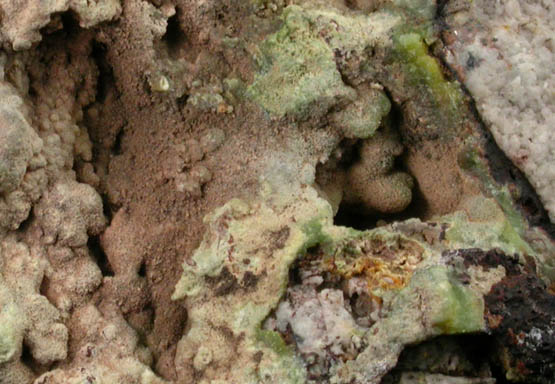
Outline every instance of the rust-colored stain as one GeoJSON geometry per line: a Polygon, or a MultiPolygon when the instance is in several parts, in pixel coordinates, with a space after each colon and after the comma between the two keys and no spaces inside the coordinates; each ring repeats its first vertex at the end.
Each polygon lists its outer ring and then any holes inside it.
{"type": "Polygon", "coordinates": [[[324,265],[327,271],[340,275],[343,279],[350,279],[354,277],[361,277],[365,279],[369,293],[378,288],[385,289],[400,289],[406,286],[410,280],[417,264],[422,261],[423,248],[415,241],[399,237],[393,240],[387,240],[375,235],[370,239],[356,239],[348,242],[332,257],[325,260],[324,265]]]}

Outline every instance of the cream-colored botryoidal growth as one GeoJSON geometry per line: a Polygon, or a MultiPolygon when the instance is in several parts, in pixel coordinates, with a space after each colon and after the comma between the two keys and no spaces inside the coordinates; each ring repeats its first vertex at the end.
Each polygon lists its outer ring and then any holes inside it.
{"type": "Polygon", "coordinates": [[[100,196],[89,185],[73,182],[58,182],[50,191],[46,192],[42,199],[35,207],[36,222],[31,226],[42,233],[40,242],[44,247],[44,253],[50,263],[50,267],[47,272],[48,283],[43,289],[43,293],[66,316],[76,307],[86,302],[89,297],[100,285],[102,281],[102,274],[87,246],[89,236],[98,235],[105,227],[105,223],[100,196]]]}
{"type": "Polygon", "coordinates": [[[105,308],[103,313],[92,305],[87,305],[74,312],[71,322],[73,330],[72,350],[73,348],[72,364],[71,368],[58,368],[44,374],[37,378],[36,382],[52,383],[52,384],[93,382],[131,384],[162,384],[167,383],[155,375],[149,367],[152,362],[152,357],[148,349],[140,345],[137,334],[118,313],[109,308],[105,308]]]}
{"type": "Polygon", "coordinates": [[[390,101],[380,88],[383,88],[377,84],[369,89],[365,89],[363,95],[344,109],[332,115],[331,119],[333,124],[339,128],[347,138],[357,138],[366,139],[372,136],[379,127],[382,120],[390,111],[391,107],[390,101]]]}
{"type": "Polygon", "coordinates": [[[2,318],[0,322],[3,336],[1,343],[3,352],[3,362],[16,361],[20,358],[24,341],[30,349],[33,358],[42,364],[46,364],[65,359],[67,355],[68,330],[63,323],[59,311],[38,291],[49,263],[41,257],[40,250],[35,248],[30,248],[25,244],[17,241],[11,236],[0,242],[0,284],[2,288],[2,318]]]}
{"type": "Polygon", "coordinates": [[[31,105],[20,92],[25,90],[25,86],[29,81],[28,75],[20,69],[33,62],[23,56],[4,64],[4,80],[1,84],[0,139],[0,213],[0,233],[8,229],[16,229],[29,215],[33,203],[37,202],[47,188],[59,178],[75,179],[73,172],[74,157],[87,161],[92,160],[91,143],[87,134],[76,124],[83,113],[79,113],[81,107],[90,101],[92,89],[84,87],[79,94],[79,100],[72,99],[62,92],[76,87],[76,83],[90,68],[73,72],[69,70],[62,79],[51,79],[49,84],[45,84],[36,90],[39,95],[31,111],[31,105]],[[7,81],[11,81],[23,89],[17,89],[7,81]]]}
{"type": "Polygon", "coordinates": [[[30,125],[27,108],[14,87],[4,81],[0,81],[0,239],[4,231],[16,229],[27,217],[31,209],[32,203],[36,201],[45,187],[46,179],[43,167],[47,164],[42,154],[43,142],[30,125]]]}
{"type": "MultiPolygon", "coordinates": [[[[37,374],[20,360],[24,346],[29,348],[31,357],[37,364],[47,365],[67,358],[69,345],[68,321],[73,311],[87,302],[102,283],[102,274],[87,245],[89,237],[100,233],[106,227],[100,195],[91,186],[75,181],[74,161],[89,162],[93,159],[90,139],[86,130],[78,125],[82,119],[82,107],[94,99],[94,83],[89,59],[74,62],[74,67],[50,77],[47,83],[34,84],[34,95],[32,102],[25,93],[29,91],[29,78],[24,68],[35,65],[31,56],[22,55],[3,61],[2,78],[0,85],[0,232],[1,340],[0,382],[8,384],[32,383],[37,374]],[[15,230],[32,214],[24,234],[18,235],[6,231],[15,230]]],[[[137,362],[137,377],[142,377],[144,383],[158,382],[156,376],[137,362]]],[[[50,68],[38,66],[33,70],[48,72],[50,68]]],[[[59,379],[65,382],[69,376],[57,374],[59,379]]]]}
{"type": "Polygon", "coordinates": [[[394,169],[395,158],[401,155],[403,151],[403,147],[398,138],[391,134],[388,129],[384,129],[362,143],[359,155],[360,159],[348,169],[344,190],[344,201],[357,206],[369,212],[376,211],[384,213],[394,213],[403,211],[410,204],[412,197],[413,178],[408,174],[394,169]]]}
{"type": "Polygon", "coordinates": [[[45,244],[53,244],[75,248],[85,246],[89,235],[97,235],[104,229],[105,219],[102,210],[102,200],[96,191],[88,185],[74,182],[58,182],[45,194],[35,209],[36,216],[43,233],[43,240],[45,244]]]}

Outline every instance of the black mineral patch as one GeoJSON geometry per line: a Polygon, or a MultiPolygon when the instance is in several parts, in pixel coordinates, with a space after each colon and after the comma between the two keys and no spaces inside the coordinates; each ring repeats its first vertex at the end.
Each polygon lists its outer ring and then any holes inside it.
{"type": "Polygon", "coordinates": [[[536,275],[533,263],[521,264],[517,255],[506,255],[500,250],[485,251],[475,248],[443,252],[443,257],[454,265],[461,257],[466,268],[472,265],[478,265],[488,269],[503,266],[506,272],[506,277],[492,287],[490,291],[485,297],[486,317],[495,346],[491,359],[493,364],[500,367],[509,382],[551,384],[555,383],[555,296],[549,292],[544,282],[536,275]]]}

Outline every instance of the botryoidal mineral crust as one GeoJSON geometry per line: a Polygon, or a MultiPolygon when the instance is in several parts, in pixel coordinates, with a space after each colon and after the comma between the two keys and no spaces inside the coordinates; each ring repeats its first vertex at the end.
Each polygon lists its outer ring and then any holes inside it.
{"type": "Polygon", "coordinates": [[[204,384],[417,383],[492,384],[498,381],[545,384],[555,382],[555,249],[553,236],[553,160],[549,126],[553,119],[552,5],[545,1],[512,0],[502,3],[419,0],[275,0],[136,1],[0,0],[0,384],[204,384]],[[463,350],[478,337],[488,355],[477,362],[463,350]],[[491,150],[495,145],[484,132],[484,127],[536,190],[539,198],[512,164],[491,150]],[[495,179],[492,162],[502,163],[511,179],[495,179]],[[440,343],[452,346],[437,356],[440,343]],[[418,355],[402,352],[420,347],[418,355]]]}

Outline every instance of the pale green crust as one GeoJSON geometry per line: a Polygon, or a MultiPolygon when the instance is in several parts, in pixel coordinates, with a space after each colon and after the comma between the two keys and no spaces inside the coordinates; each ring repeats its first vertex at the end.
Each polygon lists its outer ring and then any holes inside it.
{"type": "Polygon", "coordinates": [[[23,315],[15,303],[13,298],[8,289],[4,284],[0,274],[0,364],[2,364],[13,360],[20,353],[22,338],[23,340],[23,330],[21,326],[21,322],[23,315]]]}
{"type": "MultiPolygon", "coordinates": [[[[386,33],[402,19],[395,15],[380,13],[367,16],[357,15],[346,16],[332,10],[306,9],[296,5],[285,7],[281,17],[283,24],[277,32],[269,36],[260,44],[255,58],[260,69],[253,83],[247,88],[247,96],[259,104],[274,117],[290,116],[299,120],[320,116],[337,104],[344,105],[356,99],[357,95],[355,90],[344,83],[337,67],[335,56],[337,51],[346,51],[363,56],[365,50],[372,46],[383,46],[391,43],[386,33]]],[[[379,98],[377,109],[372,115],[383,116],[383,110],[387,108],[384,101],[379,98]]]]}
{"type": "MultiPolygon", "coordinates": [[[[232,382],[253,383],[261,382],[276,383],[303,383],[305,378],[302,364],[290,348],[286,348],[278,335],[261,330],[262,323],[279,301],[287,285],[289,268],[296,258],[312,246],[329,238],[323,230],[330,225],[332,213],[328,203],[319,198],[314,190],[309,189],[296,196],[300,200],[272,195],[249,204],[236,198],[206,217],[206,222],[209,228],[203,242],[190,261],[183,263],[184,273],[175,290],[173,300],[186,298],[189,309],[190,330],[179,344],[176,360],[184,359],[201,345],[211,351],[214,363],[230,360],[236,361],[227,376],[233,378],[232,382]],[[232,353],[222,345],[222,329],[227,330],[240,347],[232,353]],[[218,285],[234,280],[233,288],[226,292],[218,292],[218,285]]],[[[212,376],[212,380],[222,378],[212,376]]]]}
{"type": "Polygon", "coordinates": [[[446,80],[436,59],[431,56],[428,52],[428,48],[422,36],[415,32],[396,35],[394,39],[395,43],[395,50],[404,66],[403,71],[406,75],[413,86],[422,87],[429,91],[437,104],[438,109],[447,111],[452,114],[457,114],[462,105],[463,95],[459,85],[457,82],[446,80]]]}
{"type": "Polygon", "coordinates": [[[311,29],[311,19],[299,6],[291,6],[284,10],[282,16],[283,24],[280,30],[266,39],[259,47],[260,55],[256,58],[261,69],[254,82],[247,90],[248,97],[258,102],[266,111],[279,117],[289,115],[300,119],[307,118],[309,114],[319,111],[325,112],[341,99],[354,98],[357,92],[343,84],[340,74],[336,67],[332,48],[311,29]]]}
{"type": "MultiPolygon", "coordinates": [[[[445,238],[429,243],[402,233],[394,225],[363,232],[332,225],[332,208],[309,186],[291,194],[281,195],[266,191],[256,202],[248,203],[235,198],[206,218],[208,229],[203,242],[190,261],[183,263],[184,272],[172,298],[186,300],[191,328],[181,341],[175,361],[198,360],[194,352],[202,346],[212,358],[202,369],[211,380],[223,379],[209,370],[210,364],[220,364],[228,358],[235,362],[226,374],[227,380],[249,383],[306,383],[306,368],[292,346],[285,344],[279,333],[264,329],[264,322],[283,297],[288,281],[288,273],[293,263],[315,247],[320,247],[324,253],[322,260],[323,271],[331,263],[336,266],[329,270],[348,278],[351,269],[360,274],[360,264],[357,260],[365,257],[362,243],[379,244],[401,250],[410,262],[405,274],[397,277],[401,284],[396,286],[375,286],[370,293],[375,297],[381,297],[387,310],[375,324],[360,336],[366,346],[354,360],[334,364],[330,383],[366,382],[375,383],[393,366],[405,345],[416,343],[434,336],[485,332],[483,283],[471,272],[469,284],[463,284],[458,277],[463,272],[459,264],[444,260],[443,252],[465,248],[500,249],[509,254],[524,252],[520,242],[507,235],[510,224],[495,200],[477,196],[466,205],[478,215],[470,216],[463,211],[436,219],[445,229],[445,238]],[[237,344],[231,355],[223,340],[231,337],[237,344]],[[245,275],[257,280],[253,288],[245,284],[245,275]],[[234,280],[232,289],[221,291],[221,284],[234,280]],[[221,329],[227,329],[230,334],[224,338],[221,329]]],[[[428,226],[417,220],[412,220],[403,225],[416,228],[415,235],[428,226]]],[[[504,272],[489,275],[489,286],[503,278],[504,272]]]]}

